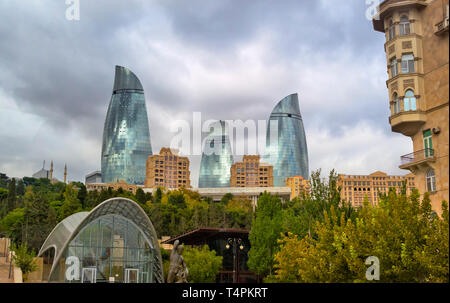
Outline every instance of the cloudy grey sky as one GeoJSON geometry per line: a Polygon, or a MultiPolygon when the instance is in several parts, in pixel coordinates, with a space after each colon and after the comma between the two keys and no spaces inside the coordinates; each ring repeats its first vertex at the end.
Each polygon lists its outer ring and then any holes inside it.
{"type": "MultiPolygon", "coordinates": [[[[412,151],[410,139],[391,132],[388,122],[388,96],[385,82],[387,78],[382,34],[374,31],[366,15],[367,7],[364,0],[189,0],[80,0],[80,21],[67,21],[65,1],[43,0],[25,1],[1,0],[0,8],[0,171],[15,177],[29,176],[41,168],[45,159],[47,169],[51,159],[55,164],[55,176],[61,179],[65,162],[69,166],[68,180],[83,180],[86,174],[99,168],[103,125],[113,85],[115,65],[127,66],[140,78],[145,90],[153,152],[170,144],[170,126],[177,119],[192,120],[192,111],[201,112],[204,119],[267,119],[277,102],[291,93],[298,92],[307,138],[311,171],[320,168],[326,173],[334,167],[339,173],[366,174],[379,170],[394,174],[407,174],[398,168],[400,156],[412,151]]],[[[192,183],[197,186],[199,157],[191,157],[192,183]]]]}

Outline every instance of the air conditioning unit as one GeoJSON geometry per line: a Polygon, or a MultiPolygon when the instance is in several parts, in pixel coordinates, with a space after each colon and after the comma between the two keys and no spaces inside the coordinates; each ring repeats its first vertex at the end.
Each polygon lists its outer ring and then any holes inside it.
{"type": "Polygon", "coordinates": [[[440,35],[445,32],[449,30],[449,18],[445,18],[445,19],[435,25],[436,29],[435,28],[435,33],[436,35],[440,35]]]}

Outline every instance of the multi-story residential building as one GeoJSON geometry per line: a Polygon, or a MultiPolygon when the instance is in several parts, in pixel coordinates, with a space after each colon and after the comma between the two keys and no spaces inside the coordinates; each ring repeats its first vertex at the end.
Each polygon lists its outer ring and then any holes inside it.
{"type": "Polygon", "coordinates": [[[220,120],[210,125],[210,131],[203,145],[199,176],[199,188],[211,188],[230,187],[230,169],[233,162],[233,158],[228,129],[228,124],[224,121],[220,120]]]}
{"type": "Polygon", "coordinates": [[[301,176],[291,176],[293,177],[286,178],[285,181],[286,186],[291,188],[291,200],[297,197],[303,193],[304,192],[306,193],[310,193],[310,180],[306,179],[301,176]]]}
{"type": "Polygon", "coordinates": [[[385,33],[386,41],[384,47],[386,55],[388,74],[387,86],[389,94],[390,114],[389,120],[392,131],[411,137],[413,145],[413,152],[400,157],[401,163],[400,168],[410,170],[415,176],[416,185],[421,194],[429,192],[433,209],[440,214],[442,200],[449,201],[449,18],[449,0],[384,0],[378,8],[378,12],[373,19],[374,30],[385,33]]]}
{"type": "Polygon", "coordinates": [[[309,179],[309,165],[306,138],[303,122],[299,107],[298,94],[292,94],[279,101],[273,110],[269,118],[269,122],[267,126],[266,141],[266,152],[263,159],[274,166],[274,186],[284,186],[285,179],[292,176],[299,175],[309,179]]]}
{"type": "Polygon", "coordinates": [[[403,188],[403,183],[406,182],[406,186],[407,194],[409,195],[415,187],[415,177],[412,173],[402,176],[390,176],[383,172],[378,171],[368,175],[349,175],[339,174],[337,184],[341,189],[341,198],[356,207],[362,206],[366,196],[370,205],[376,205],[380,199],[379,194],[387,194],[392,187],[398,192],[403,188]]]}
{"type": "Polygon", "coordinates": [[[230,181],[230,187],[273,187],[273,166],[269,164],[265,163],[260,163],[260,155],[243,155],[243,162],[237,162],[232,165],[230,171],[231,176],[230,181]]]}
{"type": "Polygon", "coordinates": [[[114,86],[104,125],[101,161],[101,168],[102,182],[107,183],[122,180],[130,184],[144,184],[146,160],[152,152],[147,112],[145,102],[144,90],[141,83],[134,73],[124,67],[116,66],[114,86]]]}
{"type": "Polygon", "coordinates": [[[167,148],[161,148],[159,155],[153,155],[148,157],[146,165],[146,171],[145,188],[152,188],[160,186],[169,189],[182,188],[180,187],[191,188],[190,181],[189,159],[178,155],[178,151],[167,148]]]}

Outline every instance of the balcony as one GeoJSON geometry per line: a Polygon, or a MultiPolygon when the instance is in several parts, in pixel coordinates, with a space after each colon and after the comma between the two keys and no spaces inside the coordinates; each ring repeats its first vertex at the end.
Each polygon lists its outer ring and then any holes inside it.
{"type": "Polygon", "coordinates": [[[435,157],[435,153],[433,149],[423,149],[425,150],[421,150],[405,155],[401,156],[401,165],[398,167],[402,169],[407,169],[414,173],[414,172],[423,168],[431,167],[430,166],[430,162],[435,162],[436,158],[435,157]]]}
{"type": "Polygon", "coordinates": [[[406,136],[412,136],[418,132],[426,121],[426,113],[417,109],[416,111],[402,111],[389,117],[389,123],[390,121],[392,131],[395,132],[400,133],[406,136]]]}
{"type": "Polygon", "coordinates": [[[444,33],[449,31],[449,19],[448,17],[443,20],[435,25],[435,35],[439,36],[444,34],[444,33]]]}

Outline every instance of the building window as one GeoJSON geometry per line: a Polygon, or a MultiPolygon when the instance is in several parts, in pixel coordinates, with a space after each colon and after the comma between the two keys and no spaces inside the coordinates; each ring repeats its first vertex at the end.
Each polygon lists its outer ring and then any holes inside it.
{"type": "Polygon", "coordinates": [[[427,189],[428,192],[435,192],[436,190],[436,186],[435,173],[433,169],[430,169],[427,173],[426,177],[427,189]]]}
{"type": "Polygon", "coordinates": [[[401,104],[397,94],[398,93],[394,93],[393,97],[394,107],[394,114],[396,114],[400,112],[401,108],[401,104]]]}
{"type": "Polygon", "coordinates": [[[416,106],[416,99],[412,90],[407,90],[405,94],[404,101],[404,111],[414,111],[417,109],[416,106]]]}
{"type": "Polygon", "coordinates": [[[403,15],[400,20],[399,27],[399,35],[403,36],[404,35],[409,35],[410,33],[410,24],[409,20],[407,16],[403,15]]]}
{"type": "Polygon", "coordinates": [[[433,146],[432,141],[432,134],[430,129],[429,129],[423,132],[423,138],[425,153],[425,157],[433,156],[433,152],[432,150],[433,146]]]}
{"type": "Polygon", "coordinates": [[[392,78],[398,75],[398,63],[396,58],[392,58],[394,59],[391,59],[391,76],[392,78]]]}
{"type": "Polygon", "coordinates": [[[392,19],[391,18],[389,25],[389,40],[392,40],[395,36],[395,26],[392,19]]]}
{"type": "Polygon", "coordinates": [[[415,72],[414,65],[414,58],[413,54],[404,54],[406,55],[402,55],[402,59],[401,63],[402,73],[411,73],[415,72]]]}

